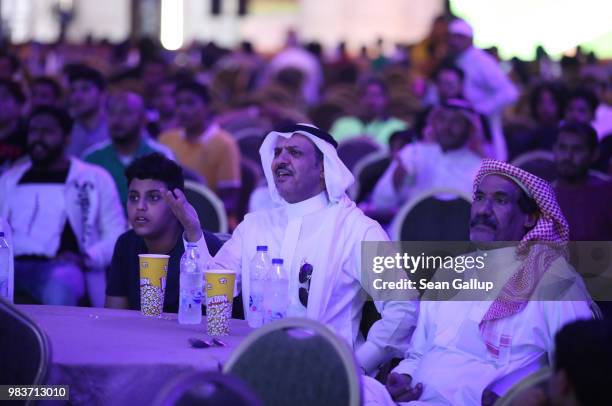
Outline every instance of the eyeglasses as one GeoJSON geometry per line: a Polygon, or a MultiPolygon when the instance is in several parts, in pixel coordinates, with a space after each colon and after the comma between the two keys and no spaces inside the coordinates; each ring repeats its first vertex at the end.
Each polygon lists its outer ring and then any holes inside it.
{"type": "Polygon", "coordinates": [[[307,287],[299,287],[299,299],[301,303],[304,307],[307,307],[311,279],[313,270],[313,266],[309,263],[305,263],[300,267],[299,274],[299,282],[302,284],[307,284],[307,287]]]}

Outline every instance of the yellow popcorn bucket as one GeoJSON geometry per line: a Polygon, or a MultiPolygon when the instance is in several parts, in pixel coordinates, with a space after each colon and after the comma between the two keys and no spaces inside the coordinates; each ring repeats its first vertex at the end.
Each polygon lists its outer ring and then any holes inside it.
{"type": "Polygon", "coordinates": [[[234,293],[234,288],[236,275],[235,271],[222,269],[210,269],[205,271],[206,312],[207,316],[207,334],[210,336],[222,336],[229,335],[229,321],[231,318],[234,293]]]}
{"type": "Polygon", "coordinates": [[[141,313],[146,316],[161,316],[163,310],[164,296],[166,283],[169,255],[147,254],[139,254],[141,313]]]}

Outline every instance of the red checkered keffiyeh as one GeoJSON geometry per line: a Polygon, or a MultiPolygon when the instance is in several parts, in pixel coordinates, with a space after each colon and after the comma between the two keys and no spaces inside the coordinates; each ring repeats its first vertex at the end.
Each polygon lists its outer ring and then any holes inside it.
{"type": "Polygon", "coordinates": [[[539,208],[540,216],[534,228],[529,231],[519,243],[517,250],[517,255],[523,262],[516,273],[510,278],[498,296],[491,305],[480,323],[480,328],[488,348],[495,355],[497,346],[492,346],[487,338],[487,328],[493,321],[513,315],[523,310],[536,287],[541,277],[555,260],[562,256],[568,257],[564,245],[569,239],[569,227],[556,200],[556,196],[551,186],[545,181],[519,168],[503,162],[485,158],[476,176],[474,183],[474,192],[483,179],[489,175],[498,175],[507,177],[512,180],[531,197],[535,200],[539,208]]]}

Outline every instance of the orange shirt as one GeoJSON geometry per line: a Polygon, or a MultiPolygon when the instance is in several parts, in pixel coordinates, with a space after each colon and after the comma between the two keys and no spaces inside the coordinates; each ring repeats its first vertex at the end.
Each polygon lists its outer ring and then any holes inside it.
{"type": "Polygon", "coordinates": [[[172,150],[181,164],[201,176],[206,180],[208,187],[217,192],[218,187],[240,187],[240,153],[236,141],[230,134],[213,124],[199,137],[195,139],[188,139],[183,129],[175,129],[166,131],[161,134],[158,141],[167,146],[172,150]]]}

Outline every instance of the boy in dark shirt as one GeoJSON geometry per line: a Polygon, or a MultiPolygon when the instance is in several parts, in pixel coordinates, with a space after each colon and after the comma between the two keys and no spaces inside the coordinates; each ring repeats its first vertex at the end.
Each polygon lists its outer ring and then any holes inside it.
{"type": "MultiPolygon", "coordinates": [[[[170,255],[164,301],[164,312],[177,312],[179,301],[179,284],[180,260],[184,251],[183,240],[183,226],[175,216],[163,198],[165,192],[177,188],[184,190],[184,179],[181,167],[157,152],[134,160],[125,172],[129,187],[127,206],[128,220],[132,229],[120,236],[115,246],[107,287],[105,307],[136,310],[140,309],[139,253],[165,254],[170,255]]],[[[203,231],[208,246],[216,253],[222,243],[211,233],[203,231]]]]}

